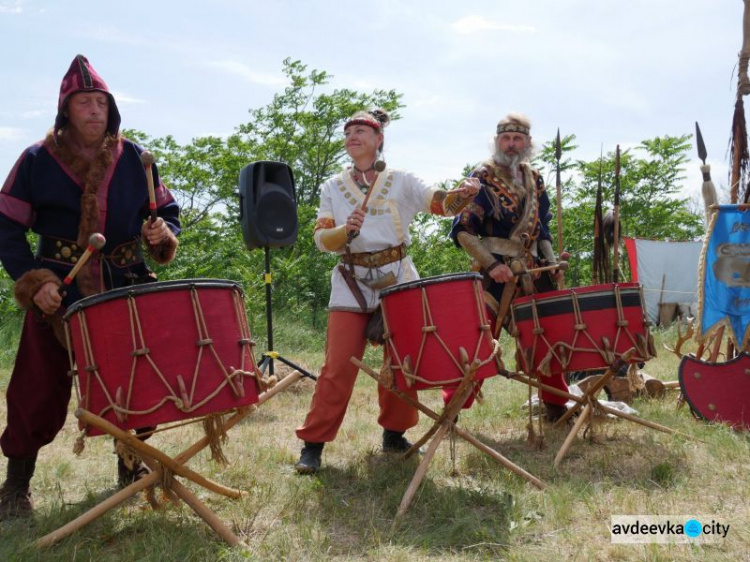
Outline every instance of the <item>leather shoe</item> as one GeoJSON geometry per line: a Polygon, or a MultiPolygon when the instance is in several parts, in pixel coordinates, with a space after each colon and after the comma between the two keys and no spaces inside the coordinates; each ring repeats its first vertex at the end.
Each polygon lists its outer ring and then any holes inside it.
{"type": "Polygon", "coordinates": [[[382,447],[384,453],[404,453],[410,449],[413,444],[403,437],[404,432],[400,432],[384,429],[383,434],[383,443],[382,447]]]}
{"type": "Polygon", "coordinates": [[[301,451],[301,455],[299,460],[294,466],[299,474],[314,474],[321,468],[321,459],[324,443],[319,443],[305,442],[305,444],[301,451]]]}

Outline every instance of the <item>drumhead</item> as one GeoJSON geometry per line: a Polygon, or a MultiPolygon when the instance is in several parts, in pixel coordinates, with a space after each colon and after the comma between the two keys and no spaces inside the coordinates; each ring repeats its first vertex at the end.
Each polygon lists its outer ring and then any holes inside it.
{"type": "Polygon", "coordinates": [[[481,274],[477,272],[462,273],[448,274],[424,278],[399,284],[386,288],[380,292],[380,297],[382,298],[394,293],[405,290],[416,288],[420,288],[429,285],[462,280],[478,280],[482,278],[481,274]]]}
{"type": "Polygon", "coordinates": [[[71,305],[65,314],[64,319],[87,307],[125,297],[183,289],[199,288],[212,289],[218,288],[239,290],[241,294],[244,293],[239,283],[227,280],[202,278],[194,279],[162,281],[122,287],[84,298],[71,305]]]}

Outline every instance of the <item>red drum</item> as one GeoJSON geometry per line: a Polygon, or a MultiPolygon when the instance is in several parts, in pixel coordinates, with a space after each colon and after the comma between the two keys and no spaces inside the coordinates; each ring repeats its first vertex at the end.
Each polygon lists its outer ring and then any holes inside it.
{"type": "Polygon", "coordinates": [[[480,365],[477,371],[476,381],[497,374],[491,326],[486,313],[480,274],[467,273],[437,276],[400,284],[381,291],[380,295],[385,331],[386,345],[397,388],[404,390],[454,386],[463,379],[462,363],[479,359],[480,365]]]}
{"type": "MultiPolygon", "coordinates": [[[[257,369],[244,307],[242,290],[237,283],[221,280],[197,279],[193,280],[161,282],[122,288],[83,299],[71,306],[65,316],[66,334],[74,352],[78,370],[78,387],[80,407],[108,420],[122,429],[133,429],[197,417],[258,403],[257,369]]],[[[102,434],[100,430],[88,426],[88,435],[102,434]]]]}
{"type": "Polygon", "coordinates": [[[525,372],[546,375],[575,371],[604,370],[626,351],[635,347],[636,353],[631,362],[645,361],[656,355],[646,315],[641,286],[636,283],[621,283],[589,286],[537,294],[515,299],[511,309],[520,368],[525,372]]]}

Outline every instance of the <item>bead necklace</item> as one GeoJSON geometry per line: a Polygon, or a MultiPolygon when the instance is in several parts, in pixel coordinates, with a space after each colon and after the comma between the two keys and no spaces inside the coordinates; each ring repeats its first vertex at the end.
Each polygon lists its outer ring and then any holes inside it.
{"type": "MultiPolygon", "coordinates": [[[[365,173],[360,170],[354,165],[352,170],[350,170],[350,175],[352,179],[364,194],[369,190],[371,184],[367,180],[365,173]],[[360,173],[363,181],[361,181],[354,172],[353,169],[360,173]]],[[[374,169],[371,167],[368,171],[374,169]]]]}

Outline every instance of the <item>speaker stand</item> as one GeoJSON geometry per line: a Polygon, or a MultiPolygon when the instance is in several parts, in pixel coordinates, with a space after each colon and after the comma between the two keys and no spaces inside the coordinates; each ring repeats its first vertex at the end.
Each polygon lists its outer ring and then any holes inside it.
{"type": "Polygon", "coordinates": [[[267,329],[268,351],[262,354],[262,359],[258,367],[263,375],[268,370],[269,376],[274,376],[274,360],[277,360],[298,371],[303,375],[316,381],[318,377],[312,374],[300,366],[290,361],[274,350],[273,335],[272,293],[271,286],[270,257],[270,250],[268,246],[264,246],[265,262],[265,271],[264,276],[266,303],[266,313],[267,329]]]}

